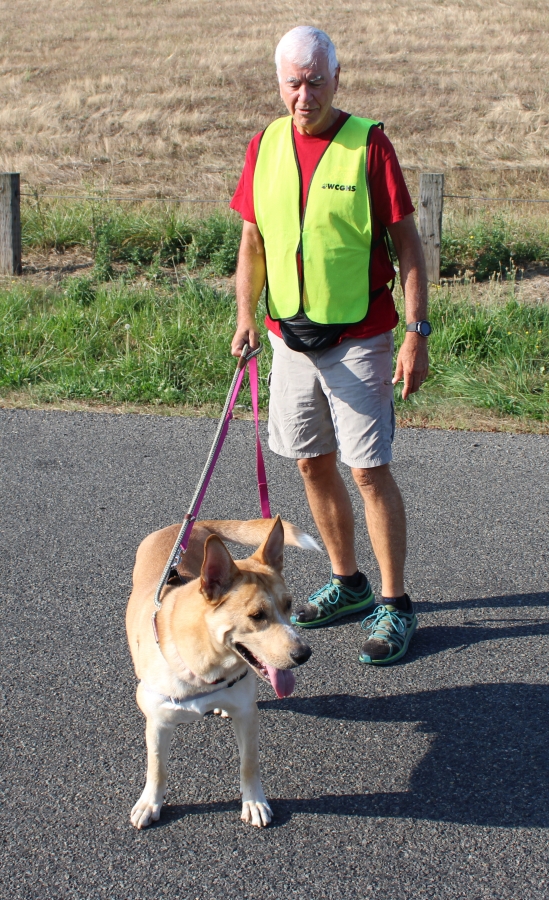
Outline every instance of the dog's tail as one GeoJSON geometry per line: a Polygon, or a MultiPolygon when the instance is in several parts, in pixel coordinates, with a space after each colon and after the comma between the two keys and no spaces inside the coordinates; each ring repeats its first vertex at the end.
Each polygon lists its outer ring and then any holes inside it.
{"type": "MultiPolygon", "coordinates": [[[[259,546],[268,535],[273,525],[273,519],[258,519],[249,521],[227,520],[210,520],[197,522],[197,524],[226,541],[232,542],[247,546],[259,546]]],[[[284,531],[284,544],[296,546],[302,549],[323,552],[321,548],[314,538],[294,525],[286,521],[282,520],[284,531]]]]}

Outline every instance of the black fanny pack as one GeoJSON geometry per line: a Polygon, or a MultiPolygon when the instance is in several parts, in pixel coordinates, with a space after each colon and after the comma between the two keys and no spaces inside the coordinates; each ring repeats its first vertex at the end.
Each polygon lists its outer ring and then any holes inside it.
{"type": "Polygon", "coordinates": [[[291,349],[298,352],[309,352],[323,350],[334,345],[347,326],[343,325],[321,325],[311,322],[303,316],[293,320],[280,321],[282,337],[286,345],[291,349]]]}
{"type": "MultiPolygon", "coordinates": [[[[340,336],[349,326],[348,324],[325,325],[312,322],[303,315],[290,320],[281,320],[280,324],[282,337],[286,345],[291,349],[298,352],[308,352],[324,350],[336,344],[340,336]]],[[[371,303],[387,289],[384,285],[371,293],[369,309],[371,308],[371,303]]]]}

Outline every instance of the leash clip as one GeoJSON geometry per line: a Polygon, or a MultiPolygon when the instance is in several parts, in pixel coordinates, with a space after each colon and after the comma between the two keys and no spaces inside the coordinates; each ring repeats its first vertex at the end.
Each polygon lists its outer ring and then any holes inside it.
{"type": "Polygon", "coordinates": [[[245,344],[241,351],[241,355],[239,359],[238,369],[241,369],[253,358],[257,356],[262,352],[263,348],[261,344],[254,350],[250,350],[249,345],[245,344]]]}

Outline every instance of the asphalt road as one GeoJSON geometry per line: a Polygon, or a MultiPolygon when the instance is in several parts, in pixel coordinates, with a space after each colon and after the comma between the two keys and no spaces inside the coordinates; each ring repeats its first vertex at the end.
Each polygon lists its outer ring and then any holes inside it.
{"type": "MultiPolygon", "coordinates": [[[[397,434],[394,468],[407,504],[410,532],[407,583],[420,615],[420,629],[403,664],[380,670],[358,665],[359,619],[308,634],[315,653],[299,673],[295,695],[281,702],[262,684],[260,708],[263,782],[276,817],[272,826],[261,832],[239,822],[237,751],[230,723],[213,717],[178,730],[171,755],[169,799],[159,824],[139,834],[131,827],[128,814],[144,783],[144,724],[134,701],[135,680],[124,638],[124,614],[135,548],[147,532],[180,519],[188,504],[216,425],[208,420],[4,410],[0,412],[1,526],[0,538],[2,730],[1,894],[3,898],[106,898],[118,900],[341,898],[511,900],[549,898],[549,788],[548,437],[407,430],[397,434]]],[[[257,517],[252,422],[234,422],[203,508],[204,517],[257,517]]],[[[273,510],[314,532],[294,464],[266,454],[273,510]]],[[[326,582],[327,560],[292,549],[287,553],[287,580],[297,599],[326,582]]],[[[378,577],[362,522],[357,535],[361,562],[378,588],[378,577]]]]}

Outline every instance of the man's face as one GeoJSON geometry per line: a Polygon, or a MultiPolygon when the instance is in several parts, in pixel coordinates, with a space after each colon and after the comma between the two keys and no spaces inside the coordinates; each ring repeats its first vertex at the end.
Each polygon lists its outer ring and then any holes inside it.
{"type": "Polygon", "coordinates": [[[313,135],[321,133],[332,125],[337,116],[332,107],[333,99],[338,87],[340,67],[331,76],[326,55],[321,55],[311,68],[302,68],[284,58],[281,59],[279,72],[281,97],[293,119],[299,132],[313,135]]]}

